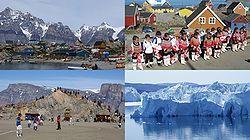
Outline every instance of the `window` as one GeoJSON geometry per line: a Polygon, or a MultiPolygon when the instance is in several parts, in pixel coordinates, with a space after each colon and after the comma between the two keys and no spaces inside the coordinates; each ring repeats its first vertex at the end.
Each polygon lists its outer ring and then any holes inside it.
{"type": "Polygon", "coordinates": [[[216,20],[216,18],[214,17],[210,17],[209,20],[209,24],[215,24],[216,20]]]}
{"type": "Polygon", "coordinates": [[[199,20],[200,24],[205,24],[206,22],[206,18],[204,17],[200,17],[199,20]]]}

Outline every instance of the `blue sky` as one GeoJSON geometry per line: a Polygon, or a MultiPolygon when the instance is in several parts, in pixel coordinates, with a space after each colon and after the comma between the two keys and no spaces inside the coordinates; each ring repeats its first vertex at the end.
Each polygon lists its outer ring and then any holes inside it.
{"type": "Polygon", "coordinates": [[[155,71],[126,71],[125,74],[126,83],[147,83],[151,84],[160,83],[169,83],[186,82],[190,82],[200,84],[208,84],[216,82],[216,81],[224,83],[248,83],[250,82],[249,71],[239,70],[234,71],[226,70],[227,71],[220,70],[212,71],[214,70],[198,71],[190,71],[184,70],[170,71],[157,71],[153,70],[155,71]]]}
{"type": "Polygon", "coordinates": [[[78,29],[84,24],[91,26],[94,25],[99,25],[103,22],[106,22],[115,27],[119,27],[124,26],[124,0],[0,0],[0,11],[4,10],[7,6],[13,9],[20,10],[23,12],[28,12],[35,16],[44,20],[47,22],[61,22],[69,26],[74,30],[78,29]]]}
{"type": "Polygon", "coordinates": [[[6,89],[9,84],[18,83],[26,83],[43,86],[54,87],[60,86],[62,87],[76,89],[99,89],[102,83],[119,83],[124,84],[124,71],[113,70],[107,71],[53,71],[49,71],[51,70],[43,71],[23,71],[17,70],[19,71],[0,71],[0,91],[6,89]]]}

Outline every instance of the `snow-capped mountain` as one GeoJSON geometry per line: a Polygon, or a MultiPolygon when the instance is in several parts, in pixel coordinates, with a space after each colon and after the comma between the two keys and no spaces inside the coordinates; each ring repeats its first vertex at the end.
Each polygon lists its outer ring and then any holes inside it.
{"type": "MultiPolygon", "coordinates": [[[[40,40],[42,36],[46,33],[49,26],[49,24],[45,23],[43,20],[33,16],[29,13],[28,12],[24,13],[21,12],[21,11],[10,9],[12,8],[7,7],[1,12],[0,13],[0,30],[3,35],[3,31],[10,32],[14,32],[12,34],[16,33],[21,31],[27,38],[21,38],[23,39],[18,38],[15,40],[12,38],[6,37],[5,40],[13,40],[15,41],[20,40],[20,42],[27,42],[27,40],[40,40]]],[[[4,40],[5,39],[0,39],[0,40],[4,40]]]]}
{"type": "Polygon", "coordinates": [[[27,12],[23,14],[21,11],[10,9],[12,8],[6,7],[0,14],[0,43],[4,43],[7,41],[12,41],[18,43],[26,43],[30,40],[44,40],[49,42],[64,43],[73,44],[78,38],[86,45],[92,45],[98,40],[103,40],[118,39],[122,41],[124,40],[124,32],[123,27],[119,28],[115,28],[111,26],[104,22],[99,26],[95,26],[91,27],[85,25],[75,32],[71,30],[68,26],[60,22],[56,23],[46,23],[41,19],[34,16],[27,12]]]}
{"type": "Polygon", "coordinates": [[[145,92],[141,94],[142,98],[142,106],[132,115],[135,117],[148,117],[157,116],[159,113],[164,116],[181,115],[197,115],[204,116],[208,115],[215,116],[227,115],[234,116],[242,115],[243,112],[250,111],[250,83],[242,84],[227,84],[217,82],[207,85],[201,85],[190,83],[177,83],[173,85],[167,87],[154,92],[145,92]]]}
{"type": "Polygon", "coordinates": [[[99,26],[89,26],[83,25],[79,30],[75,32],[75,36],[76,36],[86,45],[93,45],[96,40],[113,40],[118,39],[122,41],[124,40],[124,27],[116,28],[115,28],[104,22],[99,26]]]}

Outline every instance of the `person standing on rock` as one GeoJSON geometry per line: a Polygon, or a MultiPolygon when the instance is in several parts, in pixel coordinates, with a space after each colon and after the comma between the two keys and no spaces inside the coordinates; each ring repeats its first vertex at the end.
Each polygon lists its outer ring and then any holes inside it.
{"type": "Polygon", "coordinates": [[[16,125],[17,129],[16,134],[17,132],[17,137],[22,137],[23,133],[22,135],[22,127],[21,123],[22,119],[21,121],[22,114],[20,113],[19,113],[16,119],[16,125]]]}
{"type": "Polygon", "coordinates": [[[61,123],[61,118],[59,114],[57,117],[57,121],[56,119],[57,123],[57,129],[55,130],[61,130],[61,126],[60,121],[61,123]]]}

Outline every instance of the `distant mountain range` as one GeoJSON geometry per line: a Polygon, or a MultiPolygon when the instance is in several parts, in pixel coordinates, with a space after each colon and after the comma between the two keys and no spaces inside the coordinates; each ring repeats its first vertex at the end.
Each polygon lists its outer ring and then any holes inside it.
{"type": "MultiPolygon", "coordinates": [[[[33,100],[38,99],[42,97],[46,97],[52,94],[53,93],[53,89],[52,88],[37,86],[30,84],[23,83],[20,83],[16,84],[10,84],[6,90],[0,91],[0,106],[3,105],[12,104],[16,104],[29,102],[33,100]]],[[[63,89],[71,92],[73,91],[79,93],[80,96],[83,96],[93,101],[100,101],[107,106],[109,106],[112,111],[118,110],[122,112],[123,112],[124,108],[124,86],[120,84],[103,84],[100,89],[97,93],[90,90],[83,90],[67,89],[63,89]]]]}
{"type": "Polygon", "coordinates": [[[47,23],[43,21],[43,20],[32,15],[28,12],[24,13],[20,11],[11,9],[12,8],[6,7],[0,14],[0,43],[6,43],[6,41],[10,41],[18,43],[28,43],[29,40],[39,40],[37,41],[44,40],[50,42],[73,44],[77,39],[80,39],[84,45],[93,45],[96,41],[105,40],[117,40],[124,41],[125,37],[124,36],[124,31],[123,27],[115,28],[104,22],[99,26],[89,26],[83,25],[79,30],[75,31],[71,30],[70,27],[60,22],[56,23],[47,23]]]}

